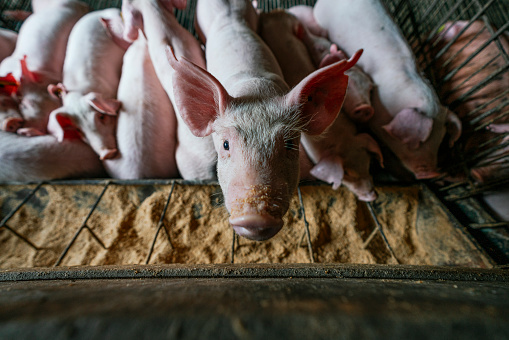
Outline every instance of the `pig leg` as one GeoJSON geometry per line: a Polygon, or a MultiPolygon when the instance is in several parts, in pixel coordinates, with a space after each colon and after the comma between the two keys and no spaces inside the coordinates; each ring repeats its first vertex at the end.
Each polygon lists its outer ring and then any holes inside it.
{"type": "MultiPolygon", "coordinates": [[[[21,118],[12,117],[8,117],[3,121],[2,126],[2,130],[8,132],[15,132],[23,126],[24,120],[21,118]]],[[[1,118],[1,113],[0,116],[1,118]]]]}
{"type": "Polygon", "coordinates": [[[490,124],[486,129],[492,132],[497,133],[509,133],[509,124],[490,124]]]}
{"type": "Polygon", "coordinates": [[[319,25],[315,18],[313,14],[313,7],[302,5],[294,6],[286,10],[299,19],[313,35],[320,37],[326,38],[328,37],[328,33],[326,29],[319,25]]]}
{"type": "Polygon", "coordinates": [[[24,136],[28,137],[39,136],[45,135],[46,134],[37,129],[31,128],[21,128],[16,131],[18,135],[24,136]]]}

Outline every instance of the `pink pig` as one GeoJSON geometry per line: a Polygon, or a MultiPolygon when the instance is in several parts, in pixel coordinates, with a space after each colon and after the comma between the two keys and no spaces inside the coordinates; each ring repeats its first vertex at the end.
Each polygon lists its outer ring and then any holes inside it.
{"type": "Polygon", "coordinates": [[[180,94],[173,92],[174,71],[168,62],[166,55],[166,49],[171,46],[177,58],[184,57],[199,66],[205,69],[205,58],[199,42],[195,39],[193,35],[180,25],[173,14],[173,8],[186,8],[187,0],[124,0],[122,4],[122,11],[125,23],[124,38],[131,41],[137,39],[140,28],[147,38],[149,51],[156,73],[165,91],[174,105],[178,122],[177,129],[178,143],[176,147],[176,159],[179,172],[184,179],[216,179],[216,169],[217,157],[211,137],[196,137],[191,131],[184,121],[177,105],[175,104],[180,94]]]}
{"type": "Polygon", "coordinates": [[[504,164],[509,156],[509,135],[502,138],[500,134],[509,132],[509,116],[506,109],[507,102],[509,98],[507,91],[509,87],[509,70],[501,71],[502,65],[508,65],[503,53],[509,54],[509,39],[502,33],[497,40],[491,42],[492,34],[484,22],[480,20],[471,23],[467,21],[447,22],[443,30],[434,40],[432,54],[438,54],[444,47],[449,46],[438,58],[433,66],[439,77],[444,80],[440,90],[445,102],[452,106],[459,117],[467,122],[462,138],[464,146],[463,152],[468,156],[481,154],[480,145],[488,145],[492,150],[485,157],[472,166],[471,174],[477,181],[482,182],[502,178],[509,175],[509,169],[504,164]]]}
{"type": "Polygon", "coordinates": [[[375,113],[369,121],[369,127],[398,157],[406,168],[412,172],[418,179],[430,178],[438,176],[437,159],[438,150],[447,130],[451,136],[449,142],[451,146],[459,137],[461,130],[461,124],[457,116],[441,105],[433,88],[420,74],[416,66],[415,58],[408,44],[380,1],[366,0],[349,1],[345,0],[318,0],[314,8],[314,15],[319,25],[328,30],[330,40],[349,55],[362,47],[365,51],[359,65],[372,79],[376,85],[372,100],[375,113]]]}
{"type": "Polygon", "coordinates": [[[314,72],[303,80],[291,91],[285,82],[277,61],[266,45],[254,31],[257,14],[250,1],[199,0],[196,11],[198,28],[206,39],[207,71],[182,58],[178,62],[170,52],[169,60],[176,73],[173,81],[177,108],[185,122],[196,136],[212,136],[218,156],[218,177],[225,199],[225,205],[230,214],[230,222],[237,233],[245,237],[256,240],[265,240],[275,235],[283,226],[282,218],[288,209],[290,197],[295,191],[299,177],[299,146],[300,135],[303,130],[312,135],[317,135],[323,132],[337,116],[346,91],[347,79],[343,72],[355,64],[358,55],[350,61],[343,61],[314,72]]]}
{"type": "Polygon", "coordinates": [[[103,161],[107,171],[112,177],[126,179],[151,178],[173,178],[178,176],[178,172],[175,159],[176,135],[176,118],[171,102],[158,79],[148,52],[147,43],[143,35],[139,35],[138,39],[131,45],[125,54],[117,98],[122,102],[122,107],[119,113],[117,129],[117,143],[120,157],[103,161]]]}
{"type": "Polygon", "coordinates": [[[91,148],[80,140],[67,140],[61,143],[56,140],[56,138],[50,135],[28,137],[2,131],[0,131],[0,181],[40,181],[76,177],[99,177],[104,175],[104,170],[98,157],[91,148]]]}
{"type": "MultiPolygon", "coordinates": [[[[369,170],[371,154],[376,155],[382,164],[382,156],[378,145],[370,135],[363,133],[358,135],[356,125],[342,112],[327,130],[319,136],[310,136],[303,133],[301,142],[314,165],[309,171],[311,175],[326,182],[333,184],[333,189],[337,189],[342,183],[346,186],[362,200],[371,201],[377,197],[369,170]]],[[[301,22],[291,14],[283,11],[275,11],[268,13],[260,14],[259,31],[261,36],[271,49],[279,62],[286,80],[291,87],[295,86],[304,78],[315,70],[309,54],[300,38],[301,22]]],[[[356,112],[361,111],[356,105],[362,105],[372,110],[369,100],[372,85],[361,87],[357,83],[364,73],[354,66],[344,73],[350,77],[343,108],[356,112]]],[[[331,48],[331,54],[322,60],[322,68],[328,65],[347,58],[336,49],[331,48]]]]}
{"type": "Polygon", "coordinates": [[[48,85],[59,83],[62,79],[62,71],[68,38],[73,26],[88,10],[88,6],[79,1],[66,0],[61,2],[57,5],[43,9],[29,16],[23,24],[19,33],[15,51],[0,64],[0,76],[5,76],[11,72],[20,83],[20,111],[25,121],[23,129],[18,129],[18,133],[28,135],[38,135],[47,133],[48,118],[51,111],[59,106],[58,100],[50,95],[47,90],[48,85]]]}
{"type": "Polygon", "coordinates": [[[121,22],[120,12],[117,8],[91,12],[83,17],[75,26],[70,35],[64,67],[63,83],[48,87],[48,91],[53,95],[62,99],[62,106],[51,113],[47,129],[62,142],[68,135],[77,134],[92,147],[102,160],[114,158],[118,156],[116,137],[117,113],[120,107],[120,102],[116,99],[125,49],[117,44],[112,37],[108,25],[114,26],[121,22]]]}

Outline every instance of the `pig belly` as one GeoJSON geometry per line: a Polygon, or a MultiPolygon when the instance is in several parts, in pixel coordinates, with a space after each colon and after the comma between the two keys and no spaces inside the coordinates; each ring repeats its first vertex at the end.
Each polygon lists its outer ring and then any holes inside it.
{"type": "Polygon", "coordinates": [[[104,175],[104,170],[98,157],[89,146],[78,140],[68,141],[60,143],[52,136],[25,137],[10,133],[0,131],[0,172],[0,181],[34,181],[49,180],[67,178],[90,177],[99,177],[104,175]]]}

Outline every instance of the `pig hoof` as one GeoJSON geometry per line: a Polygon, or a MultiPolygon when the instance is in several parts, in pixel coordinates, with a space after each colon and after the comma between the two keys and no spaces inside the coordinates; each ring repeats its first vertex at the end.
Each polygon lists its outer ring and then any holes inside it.
{"type": "Polygon", "coordinates": [[[358,199],[365,202],[371,202],[375,201],[378,197],[378,196],[377,192],[373,190],[373,191],[370,192],[365,194],[358,195],[358,199]]]}
{"type": "Polygon", "coordinates": [[[252,240],[261,241],[269,239],[278,233],[281,229],[283,225],[282,219],[278,219],[267,215],[244,215],[237,217],[230,217],[230,223],[237,234],[252,240]]]}
{"type": "Polygon", "coordinates": [[[22,127],[24,121],[20,118],[9,118],[5,120],[3,124],[2,129],[7,132],[15,132],[22,127]]]}
{"type": "Polygon", "coordinates": [[[117,149],[103,149],[100,154],[100,158],[101,160],[112,159],[116,158],[118,155],[119,154],[117,149]]]}
{"type": "Polygon", "coordinates": [[[439,172],[433,171],[427,171],[425,172],[419,172],[415,173],[415,177],[420,180],[423,179],[430,179],[435,178],[441,175],[439,172]]]}
{"type": "Polygon", "coordinates": [[[41,136],[45,134],[36,129],[32,128],[21,128],[16,131],[16,133],[19,135],[28,137],[41,136]]]}

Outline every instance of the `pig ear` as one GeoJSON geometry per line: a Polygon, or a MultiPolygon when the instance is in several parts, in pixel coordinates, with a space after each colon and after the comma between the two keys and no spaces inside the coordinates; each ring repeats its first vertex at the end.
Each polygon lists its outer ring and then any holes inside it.
{"type": "Polygon", "coordinates": [[[58,99],[62,99],[67,93],[67,91],[65,87],[62,83],[58,83],[57,85],[52,84],[48,85],[47,89],[49,94],[53,97],[58,99]]]}
{"type": "Polygon", "coordinates": [[[348,77],[343,73],[356,64],[362,53],[362,50],[358,50],[350,60],[344,60],[317,70],[304,79],[286,95],[285,99],[288,105],[299,105],[301,108],[301,118],[303,122],[307,122],[305,133],[312,135],[319,135],[329,126],[334,122],[342,106],[346,92],[348,81],[348,77]]]}
{"type": "Polygon", "coordinates": [[[382,126],[383,129],[393,137],[402,141],[403,143],[408,144],[411,149],[415,149],[419,147],[419,144],[426,141],[430,135],[432,130],[433,121],[431,118],[424,116],[418,109],[412,108],[401,110],[389,124],[382,126]]]}
{"type": "Polygon", "coordinates": [[[359,139],[361,144],[366,150],[374,155],[382,168],[384,167],[383,160],[383,156],[380,148],[378,143],[374,140],[372,136],[366,133],[361,133],[356,136],[357,139],[359,139]]]}
{"type": "Polygon", "coordinates": [[[6,76],[0,77],[0,94],[4,94],[10,97],[14,94],[16,94],[18,90],[20,85],[18,81],[16,80],[12,74],[13,73],[8,73],[6,76]]]}
{"type": "Polygon", "coordinates": [[[121,102],[115,99],[104,99],[100,93],[90,92],[92,93],[87,94],[86,99],[88,104],[92,106],[93,108],[101,113],[106,114],[112,116],[117,116],[118,111],[121,105],[121,102]]]}
{"type": "Polygon", "coordinates": [[[78,130],[74,123],[71,119],[69,115],[61,112],[53,111],[50,115],[48,123],[48,130],[51,134],[55,136],[59,142],[63,142],[66,139],[81,139],[81,135],[78,130]]]}
{"type": "Polygon", "coordinates": [[[26,61],[27,57],[25,54],[21,60],[20,59],[21,69],[21,76],[22,80],[27,81],[34,83],[37,83],[39,79],[38,78],[37,74],[33,72],[28,69],[26,61]]]}
{"type": "Polygon", "coordinates": [[[327,183],[332,183],[333,190],[338,189],[342,182],[344,175],[344,171],[342,159],[338,156],[330,156],[322,158],[310,171],[310,174],[316,178],[323,181],[327,183]]]}
{"type": "Polygon", "coordinates": [[[136,40],[139,34],[139,29],[143,28],[143,19],[141,13],[136,9],[134,7],[129,1],[122,1],[121,13],[124,24],[123,35],[123,39],[128,42],[132,42],[136,40]]]}
{"type": "Polygon", "coordinates": [[[462,124],[458,116],[449,110],[447,110],[446,123],[446,127],[447,131],[450,136],[449,141],[449,147],[452,147],[457,140],[458,140],[461,135],[462,129],[462,124]]]}
{"type": "Polygon", "coordinates": [[[124,29],[124,25],[120,16],[113,18],[100,18],[101,22],[105,28],[109,36],[113,41],[117,45],[124,50],[127,50],[131,43],[131,42],[125,40],[123,36],[124,29]]]}
{"type": "Polygon", "coordinates": [[[200,137],[204,137],[210,135],[213,131],[212,125],[218,115],[223,114],[226,108],[232,99],[218,80],[205,70],[184,58],[179,61],[176,60],[172,50],[169,47],[166,51],[169,62],[174,71],[172,80],[175,102],[178,112],[194,135],[200,137]]]}

